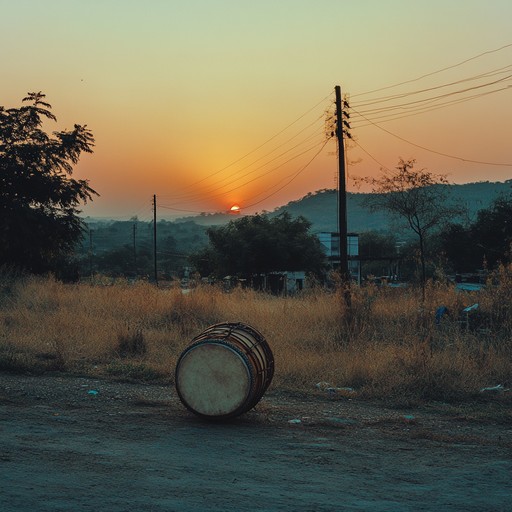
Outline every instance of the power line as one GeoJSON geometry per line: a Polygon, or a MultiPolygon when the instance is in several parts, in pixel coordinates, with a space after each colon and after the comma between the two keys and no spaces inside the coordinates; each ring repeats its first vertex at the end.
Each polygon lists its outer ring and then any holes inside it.
{"type": "MultiPolygon", "coordinates": [[[[373,121],[386,122],[392,121],[414,116],[448,107],[476,99],[507,90],[512,86],[506,86],[490,91],[448,101],[431,106],[427,105],[418,108],[404,109],[409,111],[409,113],[404,113],[390,112],[389,114],[385,114],[374,116],[368,116],[364,118],[360,125],[358,120],[353,121],[351,124],[353,128],[359,128],[367,126],[373,121]]],[[[362,117],[362,113],[354,111],[355,114],[362,117]]]]}
{"type": "MultiPolygon", "coordinates": [[[[454,86],[463,83],[482,79],[506,73],[512,66],[510,63],[509,65],[486,72],[475,75],[458,80],[430,87],[413,91],[396,94],[368,100],[368,101],[356,104],[356,108],[360,109],[364,107],[387,102],[392,100],[399,99],[443,88],[454,86]]],[[[392,106],[388,108],[394,108],[392,106]]]]}
{"type": "Polygon", "coordinates": [[[473,163],[480,164],[496,166],[512,167],[512,163],[500,163],[474,160],[452,155],[431,149],[416,143],[410,141],[386,129],[371,121],[361,114],[360,115],[364,118],[372,125],[394,137],[413,146],[432,153],[449,158],[469,163],[473,163]]]}
{"type": "MultiPolygon", "coordinates": [[[[296,146],[281,154],[277,157],[266,163],[234,179],[223,185],[208,189],[202,191],[185,197],[178,198],[178,203],[180,198],[182,200],[190,200],[197,197],[202,198],[206,194],[210,195],[214,192],[224,189],[255,173],[259,170],[266,167],[271,162],[283,156],[290,151],[300,146],[296,146]]],[[[295,154],[282,163],[260,174],[249,181],[247,181],[238,187],[228,190],[231,192],[248,184],[254,181],[264,177],[273,172],[277,171],[288,163],[313,149],[318,145],[318,141],[315,142],[307,146],[307,148],[296,154],[295,154]]],[[[227,193],[229,193],[224,191],[220,195],[227,193]]]]}
{"type": "MultiPolygon", "coordinates": [[[[189,199],[200,196],[204,196],[204,194],[213,192],[223,187],[233,184],[247,176],[256,172],[294,150],[304,145],[316,137],[318,138],[318,133],[314,133],[303,139],[298,143],[285,151],[267,161],[259,166],[240,176],[232,174],[212,183],[209,188],[201,190],[201,192],[192,192],[187,194],[183,194],[175,196],[166,196],[166,199],[177,200],[177,201],[189,199]],[[223,183],[227,181],[229,183],[223,183]]],[[[237,173],[249,168],[253,165],[285,145],[284,144],[257,159],[251,163],[237,170],[237,173]]],[[[290,138],[287,142],[289,142],[305,130],[300,130],[302,131],[290,138]]],[[[310,124],[306,129],[310,127],[310,124]]]]}
{"type": "Polygon", "coordinates": [[[257,205],[273,196],[290,184],[294,180],[311,164],[322,151],[329,141],[330,140],[326,140],[321,147],[317,153],[298,171],[282,186],[270,194],[258,201],[254,203],[245,206],[245,208],[249,208],[257,205]]]}
{"type": "Polygon", "coordinates": [[[365,149],[356,141],[353,138],[352,141],[361,150],[379,165],[381,169],[386,171],[391,172],[389,168],[384,165],[365,149]]]}
{"type": "MultiPolygon", "coordinates": [[[[310,160],[297,171],[281,179],[280,181],[287,179],[286,183],[281,186],[263,198],[255,202],[250,204],[244,205],[244,208],[250,208],[259,204],[269,198],[273,196],[282,190],[298,177],[317,157],[322,151],[326,145],[330,140],[324,140],[320,148],[310,160]]],[[[205,211],[187,210],[171,206],[159,204],[159,208],[162,208],[175,211],[182,211],[192,213],[209,213],[205,211]]],[[[255,198],[261,195],[261,193],[253,196],[255,198]]],[[[218,195],[224,195],[223,193],[218,195]]],[[[248,184],[249,182],[245,183],[248,184]]]]}
{"type": "Polygon", "coordinates": [[[408,80],[394,84],[369,91],[363,92],[351,96],[353,97],[357,97],[382,91],[387,90],[407,84],[416,82],[428,77],[435,75],[454,68],[459,67],[469,62],[477,59],[486,55],[498,52],[507,48],[512,47],[512,43],[510,43],[500,47],[483,52],[457,63],[440,69],[420,76],[413,79],[408,80]]]}
{"type": "Polygon", "coordinates": [[[373,112],[377,113],[383,111],[388,111],[391,109],[399,109],[406,108],[411,105],[415,105],[450,97],[456,95],[465,93],[471,91],[494,85],[508,80],[512,78],[512,74],[497,80],[462,89],[448,93],[417,100],[404,103],[397,104],[390,107],[384,107],[360,112],[360,114],[373,112]]]}
{"type": "Polygon", "coordinates": [[[199,214],[202,213],[206,213],[203,211],[192,210],[179,208],[159,204],[157,208],[161,208],[174,211],[190,213],[195,213],[199,214]]]}
{"type": "Polygon", "coordinates": [[[302,114],[297,118],[282,129],[266,140],[255,148],[235,160],[229,164],[205,177],[189,185],[188,184],[188,188],[195,186],[229,168],[238,163],[247,157],[254,153],[273,140],[283,133],[323,103],[330,97],[333,95],[330,93],[312,107],[302,114]]]}
{"type": "MultiPolygon", "coordinates": [[[[280,165],[275,167],[256,177],[246,181],[240,185],[228,190],[225,190],[220,193],[208,196],[209,199],[211,199],[219,197],[224,196],[242,188],[264,177],[282,167],[288,163],[308,153],[320,145],[316,142],[315,144],[298,154],[290,158],[280,165]]],[[[322,149],[328,141],[323,140],[322,149]]],[[[200,197],[199,199],[204,201],[204,197],[200,197]]],[[[177,205],[173,205],[174,208],[177,205]]]]}

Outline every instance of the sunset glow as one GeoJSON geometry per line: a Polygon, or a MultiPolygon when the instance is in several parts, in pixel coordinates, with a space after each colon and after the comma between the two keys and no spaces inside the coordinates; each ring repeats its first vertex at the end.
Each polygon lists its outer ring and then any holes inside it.
{"type": "Polygon", "coordinates": [[[416,158],[418,166],[445,175],[453,182],[503,181],[512,177],[509,141],[512,130],[511,42],[509,37],[512,2],[500,0],[484,3],[474,0],[365,2],[265,0],[258,2],[211,1],[125,2],[62,2],[58,0],[0,1],[3,24],[0,40],[4,52],[0,106],[17,108],[28,91],[43,91],[59,122],[50,124],[50,131],[71,128],[75,123],[88,125],[96,139],[95,152],[82,158],[73,177],[87,180],[101,195],[83,209],[85,215],[150,220],[152,194],[157,194],[160,216],[180,216],[227,211],[239,212],[241,203],[246,214],[270,210],[323,188],[336,188],[336,143],[326,139],[333,110],[334,86],[339,84],[349,100],[352,141],[347,141],[348,191],[357,191],[353,176],[376,176],[382,168],[393,169],[399,158],[416,158]]]}

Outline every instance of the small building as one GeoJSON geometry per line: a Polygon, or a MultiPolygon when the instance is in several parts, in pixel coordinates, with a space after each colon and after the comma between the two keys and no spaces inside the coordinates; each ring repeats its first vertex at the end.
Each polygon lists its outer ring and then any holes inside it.
{"type": "Polygon", "coordinates": [[[277,295],[291,295],[301,291],[306,287],[306,273],[303,271],[274,271],[269,273],[253,275],[250,283],[253,289],[268,292],[277,295]]]}

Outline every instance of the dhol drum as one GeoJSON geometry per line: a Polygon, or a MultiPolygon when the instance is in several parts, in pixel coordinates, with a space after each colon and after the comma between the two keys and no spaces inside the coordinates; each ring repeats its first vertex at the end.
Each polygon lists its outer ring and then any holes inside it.
{"type": "Polygon", "coordinates": [[[175,372],[175,385],[180,400],[189,410],[200,416],[212,419],[225,419],[232,418],[248,411],[259,402],[271,382],[274,372],[274,360],[272,352],[264,337],[256,329],[241,323],[221,323],[211,326],[194,338],[178,359],[175,372]]]}

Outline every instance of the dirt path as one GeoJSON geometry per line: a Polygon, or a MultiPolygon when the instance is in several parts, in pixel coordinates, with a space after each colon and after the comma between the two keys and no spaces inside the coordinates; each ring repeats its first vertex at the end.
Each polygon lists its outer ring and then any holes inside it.
{"type": "Polygon", "coordinates": [[[399,411],[353,400],[316,397],[302,399],[270,391],[256,409],[228,424],[205,423],[185,411],[170,386],[144,386],[73,377],[26,377],[0,374],[0,511],[24,511],[266,511],[510,511],[512,506],[512,426],[475,423],[426,411],[399,411]]]}

